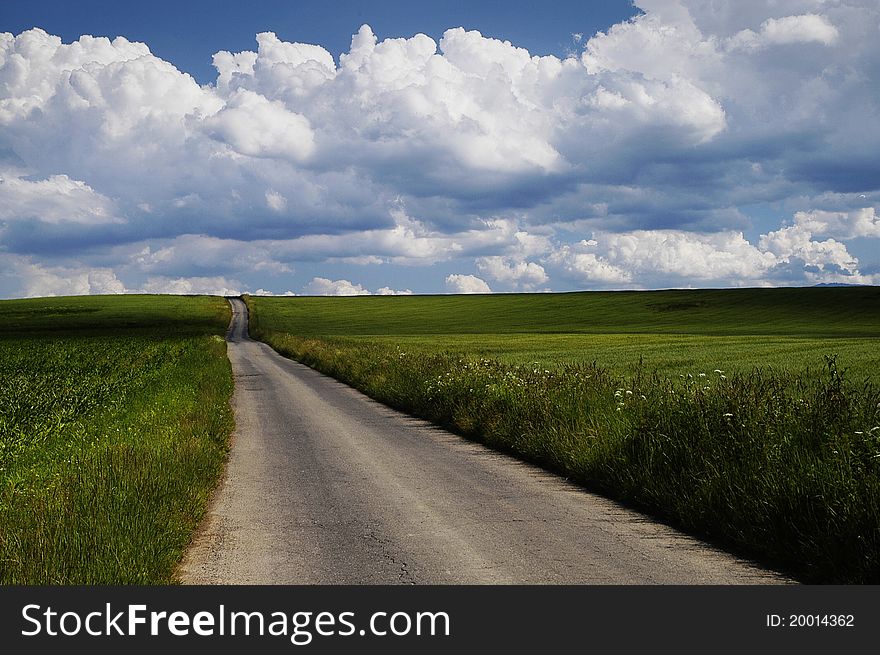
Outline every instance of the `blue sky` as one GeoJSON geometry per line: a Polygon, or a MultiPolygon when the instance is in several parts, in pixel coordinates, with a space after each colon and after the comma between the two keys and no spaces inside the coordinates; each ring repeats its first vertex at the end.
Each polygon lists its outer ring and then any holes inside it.
{"type": "Polygon", "coordinates": [[[880,122],[880,8],[873,0],[716,0],[641,0],[629,2],[480,2],[414,3],[320,2],[209,3],[5,2],[0,9],[0,152],[0,297],[119,292],[351,294],[356,293],[443,293],[880,283],[880,122]]]}

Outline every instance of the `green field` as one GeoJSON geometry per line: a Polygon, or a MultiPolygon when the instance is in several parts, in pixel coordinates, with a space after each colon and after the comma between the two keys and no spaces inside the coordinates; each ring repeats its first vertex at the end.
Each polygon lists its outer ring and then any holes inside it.
{"type": "Polygon", "coordinates": [[[165,583],[173,580],[175,567],[205,509],[206,501],[222,470],[233,422],[229,402],[233,383],[222,336],[229,321],[229,307],[223,298],[158,296],[112,296],[0,301],[0,583],[13,584],[165,583]]]}
{"type": "Polygon", "coordinates": [[[334,337],[394,345],[424,352],[453,352],[474,357],[486,357],[512,364],[533,364],[549,367],[567,363],[596,363],[630,376],[642,357],[646,368],[670,374],[694,374],[716,370],[748,371],[757,366],[803,371],[806,366],[818,372],[825,368],[824,355],[836,354],[840,365],[853,377],[878,379],[880,372],[880,287],[846,288],[765,289],[549,294],[516,294],[472,296],[358,297],[341,300],[334,298],[251,298],[257,309],[252,320],[255,330],[289,332],[302,336],[334,337]]]}
{"type": "Polygon", "coordinates": [[[256,297],[251,299],[262,306],[273,307],[273,320],[297,320],[304,333],[321,335],[539,333],[575,334],[642,333],[721,335],[760,335],[832,337],[877,337],[880,331],[880,287],[826,288],[806,288],[590,292],[555,294],[522,294],[414,296],[363,296],[343,299],[323,297],[284,298],[256,297]]]}
{"type": "MultiPolygon", "coordinates": [[[[248,298],[252,334],[284,353],[346,381],[382,401],[562,473],[572,479],[813,582],[880,583],[880,387],[877,379],[880,289],[862,288],[343,298],[248,298]]],[[[118,296],[0,301],[0,583],[168,583],[221,472],[233,423],[229,403],[233,382],[222,336],[229,319],[229,307],[220,297],[118,296]]]]}
{"type": "Polygon", "coordinates": [[[586,485],[651,512],[679,526],[766,561],[810,582],[880,582],[880,388],[879,384],[880,288],[849,288],[765,289],[468,296],[317,298],[246,298],[251,312],[251,333],[285,354],[347,382],[383,402],[562,473],[586,485]]]}

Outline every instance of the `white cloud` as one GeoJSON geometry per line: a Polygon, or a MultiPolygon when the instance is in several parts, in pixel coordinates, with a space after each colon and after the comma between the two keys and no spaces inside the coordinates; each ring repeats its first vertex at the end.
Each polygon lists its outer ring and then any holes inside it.
{"type": "Polygon", "coordinates": [[[591,252],[580,252],[574,246],[564,245],[548,258],[548,262],[559,268],[563,277],[571,279],[578,284],[586,287],[611,285],[616,286],[632,283],[632,274],[628,271],[615,265],[591,252]]]}
{"type": "Polygon", "coordinates": [[[150,293],[183,295],[198,294],[228,296],[236,296],[241,294],[240,285],[223,277],[197,277],[183,278],[151,277],[139,288],[128,293],[150,293]]]}
{"type": "Polygon", "coordinates": [[[551,243],[546,235],[530,233],[511,219],[493,219],[477,222],[469,229],[453,232],[441,232],[396,210],[391,210],[393,226],[350,234],[318,234],[283,240],[257,241],[244,244],[201,237],[182,237],[176,241],[185,243],[198,242],[186,248],[195,251],[194,257],[201,258],[207,256],[199,252],[203,243],[213,257],[219,256],[212,244],[224,243],[227,256],[241,260],[244,253],[252,253],[253,258],[279,258],[283,260],[323,260],[360,265],[381,264],[387,262],[405,265],[429,265],[459,257],[465,257],[488,249],[509,253],[518,257],[528,257],[548,251],[551,243]]]}
{"type": "Polygon", "coordinates": [[[842,212],[833,212],[821,210],[816,210],[796,212],[794,216],[795,224],[815,234],[831,236],[841,239],[852,239],[858,237],[880,237],[880,219],[877,215],[874,207],[867,207],[855,210],[842,212]]]}
{"type": "Polygon", "coordinates": [[[329,256],[326,261],[330,263],[352,264],[360,266],[375,265],[380,265],[386,262],[386,259],[373,255],[357,255],[353,256],[345,256],[341,257],[335,256],[329,256]]]}
{"type": "Polygon", "coordinates": [[[149,274],[183,275],[186,271],[198,273],[202,277],[216,276],[225,271],[239,272],[256,271],[272,275],[294,272],[294,268],[285,261],[278,260],[285,255],[279,251],[279,244],[269,241],[248,241],[225,239],[200,235],[185,235],[174,239],[144,246],[138,245],[131,249],[123,249],[117,256],[142,272],[149,274]]]}
{"type": "Polygon", "coordinates": [[[618,79],[631,80],[643,78],[658,80],[686,79],[697,84],[706,65],[717,61],[718,55],[713,45],[698,29],[684,4],[675,2],[641,2],[634,3],[646,12],[629,21],[614,25],[606,33],[600,32],[587,41],[582,58],[584,65],[591,74],[603,75],[612,82],[618,79]]]}
{"type": "Polygon", "coordinates": [[[704,285],[713,286],[765,285],[775,283],[812,283],[847,279],[852,283],[862,283],[873,278],[860,274],[858,260],[849,253],[845,245],[833,239],[815,240],[812,232],[799,223],[760,236],[757,244],[750,243],[740,232],[729,231],[711,234],[699,234],[676,230],[646,230],[620,233],[598,234],[592,239],[561,246],[547,257],[546,263],[561,275],[587,287],[651,287],[704,285]],[[787,266],[794,261],[800,262],[800,272],[787,266]]]}
{"type": "MultiPolygon", "coordinates": [[[[343,279],[335,280],[319,277],[314,277],[303,289],[304,295],[335,296],[344,296],[373,295],[368,289],[359,284],[343,279]]],[[[412,295],[413,293],[411,289],[396,290],[386,286],[378,289],[374,295],[412,295]]]]}
{"type": "Polygon", "coordinates": [[[283,212],[287,207],[287,199],[281,194],[272,190],[268,190],[265,195],[267,205],[271,209],[277,212],[283,212]]]}
{"type": "Polygon", "coordinates": [[[111,41],[107,38],[83,36],[76,43],[64,45],[59,37],[51,35],[40,29],[32,29],[16,37],[8,33],[0,35],[0,78],[5,92],[0,100],[0,122],[9,120],[15,116],[25,116],[34,108],[42,105],[57,92],[59,82],[73,72],[119,64],[150,56],[150,51],[145,44],[130,42],[122,36],[111,41]]]}
{"type": "Polygon", "coordinates": [[[16,257],[8,258],[3,263],[13,266],[22,282],[20,295],[26,297],[38,297],[72,295],[126,294],[139,293],[229,295],[240,295],[240,285],[223,277],[209,277],[171,278],[159,276],[150,277],[141,285],[127,286],[113,269],[105,267],[95,268],[81,265],[65,266],[45,266],[25,258],[16,257]]]}
{"type": "Polygon", "coordinates": [[[494,280],[526,290],[532,290],[548,282],[549,278],[541,265],[533,262],[519,261],[509,257],[497,256],[480,257],[475,262],[479,271],[494,280]]]}
{"type": "Polygon", "coordinates": [[[382,287],[377,290],[375,295],[414,295],[411,289],[396,290],[386,286],[387,287],[382,287]]]}
{"type": "Polygon", "coordinates": [[[314,277],[308,284],[303,287],[303,295],[333,296],[347,296],[370,295],[370,291],[362,286],[343,279],[337,280],[332,280],[320,277],[314,277]]]}
{"type": "Polygon", "coordinates": [[[256,296],[271,296],[292,297],[297,295],[294,291],[288,290],[282,293],[278,294],[266,289],[260,288],[250,294],[256,296]]]}
{"type": "Polygon", "coordinates": [[[779,261],[788,262],[795,258],[802,260],[806,264],[823,269],[829,264],[851,272],[857,272],[858,261],[850,255],[845,245],[833,239],[828,239],[824,241],[816,241],[812,239],[812,233],[802,226],[797,225],[785,227],[761,236],[759,243],[760,248],[774,254],[779,261]]]}
{"type": "Polygon", "coordinates": [[[486,294],[493,292],[486,282],[480,278],[472,275],[456,274],[450,274],[445,279],[445,283],[448,291],[455,294],[486,294]]]}
{"type": "Polygon", "coordinates": [[[771,18],[764,21],[758,33],[748,29],[739,32],[730,39],[729,47],[739,47],[754,48],[767,45],[792,44],[816,42],[828,46],[833,44],[839,39],[839,33],[837,29],[826,17],[815,14],[786,16],[781,18],[771,18]]]}
{"type": "Polygon", "coordinates": [[[788,44],[810,42],[818,42],[829,46],[838,40],[839,33],[836,27],[824,16],[813,14],[789,16],[777,19],[768,19],[761,25],[761,33],[765,40],[770,43],[788,44]]]}
{"type": "Polygon", "coordinates": [[[217,88],[227,93],[240,89],[250,89],[268,98],[293,101],[308,95],[323,84],[336,76],[336,66],[331,54],[322,47],[309,44],[283,42],[272,31],[256,34],[257,52],[232,53],[225,51],[215,53],[213,63],[218,72],[217,88]]]}
{"type": "Polygon", "coordinates": [[[54,224],[67,222],[92,225],[122,222],[117,216],[112,201],[94,190],[82,181],[74,180],[63,174],[50,176],[46,179],[31,181],[12,174],[0,172],[0,220],[16,220],[29,219],[54,224]]]}
{"type": "Polygon", "coordinates": [[[315,150],[314,138],[308,119],[301,115],[290,111],[280,101],[271,101],[260,95],[246,90],[237,90],[227,99],[225,107],[216,114],[204,119],[203,124],[205,130],[211,137],[227,144],[238,153],[254,157],[271,157],[288,158],[296,162],[305,160],[315,150]]]}
{"type": "Polygon", "coordinates": [[[116,294],[126,292],[125,286],[118,279],[111,269],[87,269],[71,270],[60,267],[44,267],[37,264],[25,264],[19,271],[24,282],[22,295],[26,297],[34,297],[99,294],[116,294]]]}
{"type": "MultiPolygon", "coordinates": [[[[514,45],[457,28],[446,31],[439,45],[425,35],[379,42],[366,25],[354,38],[338,69],[323,47],[282,42],[272,33],[259,34],[257,53],[217,53],[218,82],[214,87],[199,87],[192,78],[150,54],[145,45],[84,37],[71,45],[36,30],[0,42],[0,81],[7,82],[0,100],[0,124],[8,129],[13,150],[36,173],[69,169],[97,192],[117,199],[130,212],[146,206],[155,223],[191,212],[222,217],[244,216],[256,226],[254,194],[267,198],[269,214],[280,212],[275,193],[287,199],[288,231],[313,222],[317,213],[328,214],[335,221],[364,214],[366,203],[403,192],[422,197],[426,187],[455,197],[494,189],[503,196],[519,185],[518,175],[566,173],[571,166],[558,147],[608,119],[620,125],[619,110],[597,102],[589,114],[571,109],[599,88],[577,61],[535,56],[514,45]],[[341,171],[331,185],[310,164],[341,171]],[[25,60],[30,74],[23,79],[15,67],[25,60]]],[[[723,127],[723,110],[687,79],[658,82],[605,79],[603,89],[628,101],[625,118],[631,126],[673,125],[683,141],[704,142],[723,127]]]]}
{"type": "Polygon", "coordinates": [[[599,243],[606,248],[611,261],[624,263],[628,270],[644,271],[648,270],[665,275],[672,275],[697,280],[748,279],[756,277],[771,267],[775,262],[772,257],[758,251],[739,232],[725,232],[708,235],[703,235],[671,230],[657,230],[608,235],[599,243]]]}
{"type": "MultiPolygon", "coordinates": [[[[335,280],[319,277],[314,277],[303,289],[304,295],[339,296],[373,295],[368,289],[359,284],[343,279],[335,280]]],[[[412,295],[413,291],[410,289],[397,290],[387,286],[377,289],[374,295],[412,295]]]]}

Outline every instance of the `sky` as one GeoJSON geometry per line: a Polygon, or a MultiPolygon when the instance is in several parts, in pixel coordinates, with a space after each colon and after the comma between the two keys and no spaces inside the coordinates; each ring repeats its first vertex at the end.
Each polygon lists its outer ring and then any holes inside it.
{"type": "Polygon", "coordinates": [[[259,2],[28,2],[6,0],[0,7],[0,297],[139,292],[304,295],[515,292],[880,283],[880,5],[874,0],[641,0],[630,2],[259,2]]]}

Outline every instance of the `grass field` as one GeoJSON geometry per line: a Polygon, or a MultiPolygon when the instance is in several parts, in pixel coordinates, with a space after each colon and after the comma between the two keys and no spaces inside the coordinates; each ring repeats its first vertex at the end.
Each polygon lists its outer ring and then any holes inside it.
{"type": "Polygon", "coordinates": [[[648,510],[677,525],[761,558],[811,582],[880,582],[880,388],[877,375],[880,328],[880,288],[835,288],[516,295],[329,298],[248,298],[252,334],[281,352],[356,386],[381,401],[560,472],[595,489],[648,510]]]}
{"type": "Polygon", "coordinates": [[[880,376],[880,289],[873,287],[845,288],[765,289],[549,294],[517,294],[473,296],[358,297],[345,299],[310,297],[293,300],[282,298],[252,298],[259,308],[252,320],[254,330],[288,332],[303,336],[334,337],[392,345],[433,353],[448,352],[495,359],[508,364],[537,364],[545,367],[594,361],[617,372],[633,375],[641,357],[647,368],[671,374],[699,373],[714,369],[748,371],[757,366],[823,372],[826,355],[835,353],[852,378],[880,376]]]}
{"type": "Polygon", "coordinates": [[[162,583],[172,581],[174,570],[223,468],[233,421],[229,404],[233,381],[222,336],[229,321],[228,305],[223,298],[158,296],[112,296],[0,301],[0,582],[8,584],[93,584],[162,583]]]}

